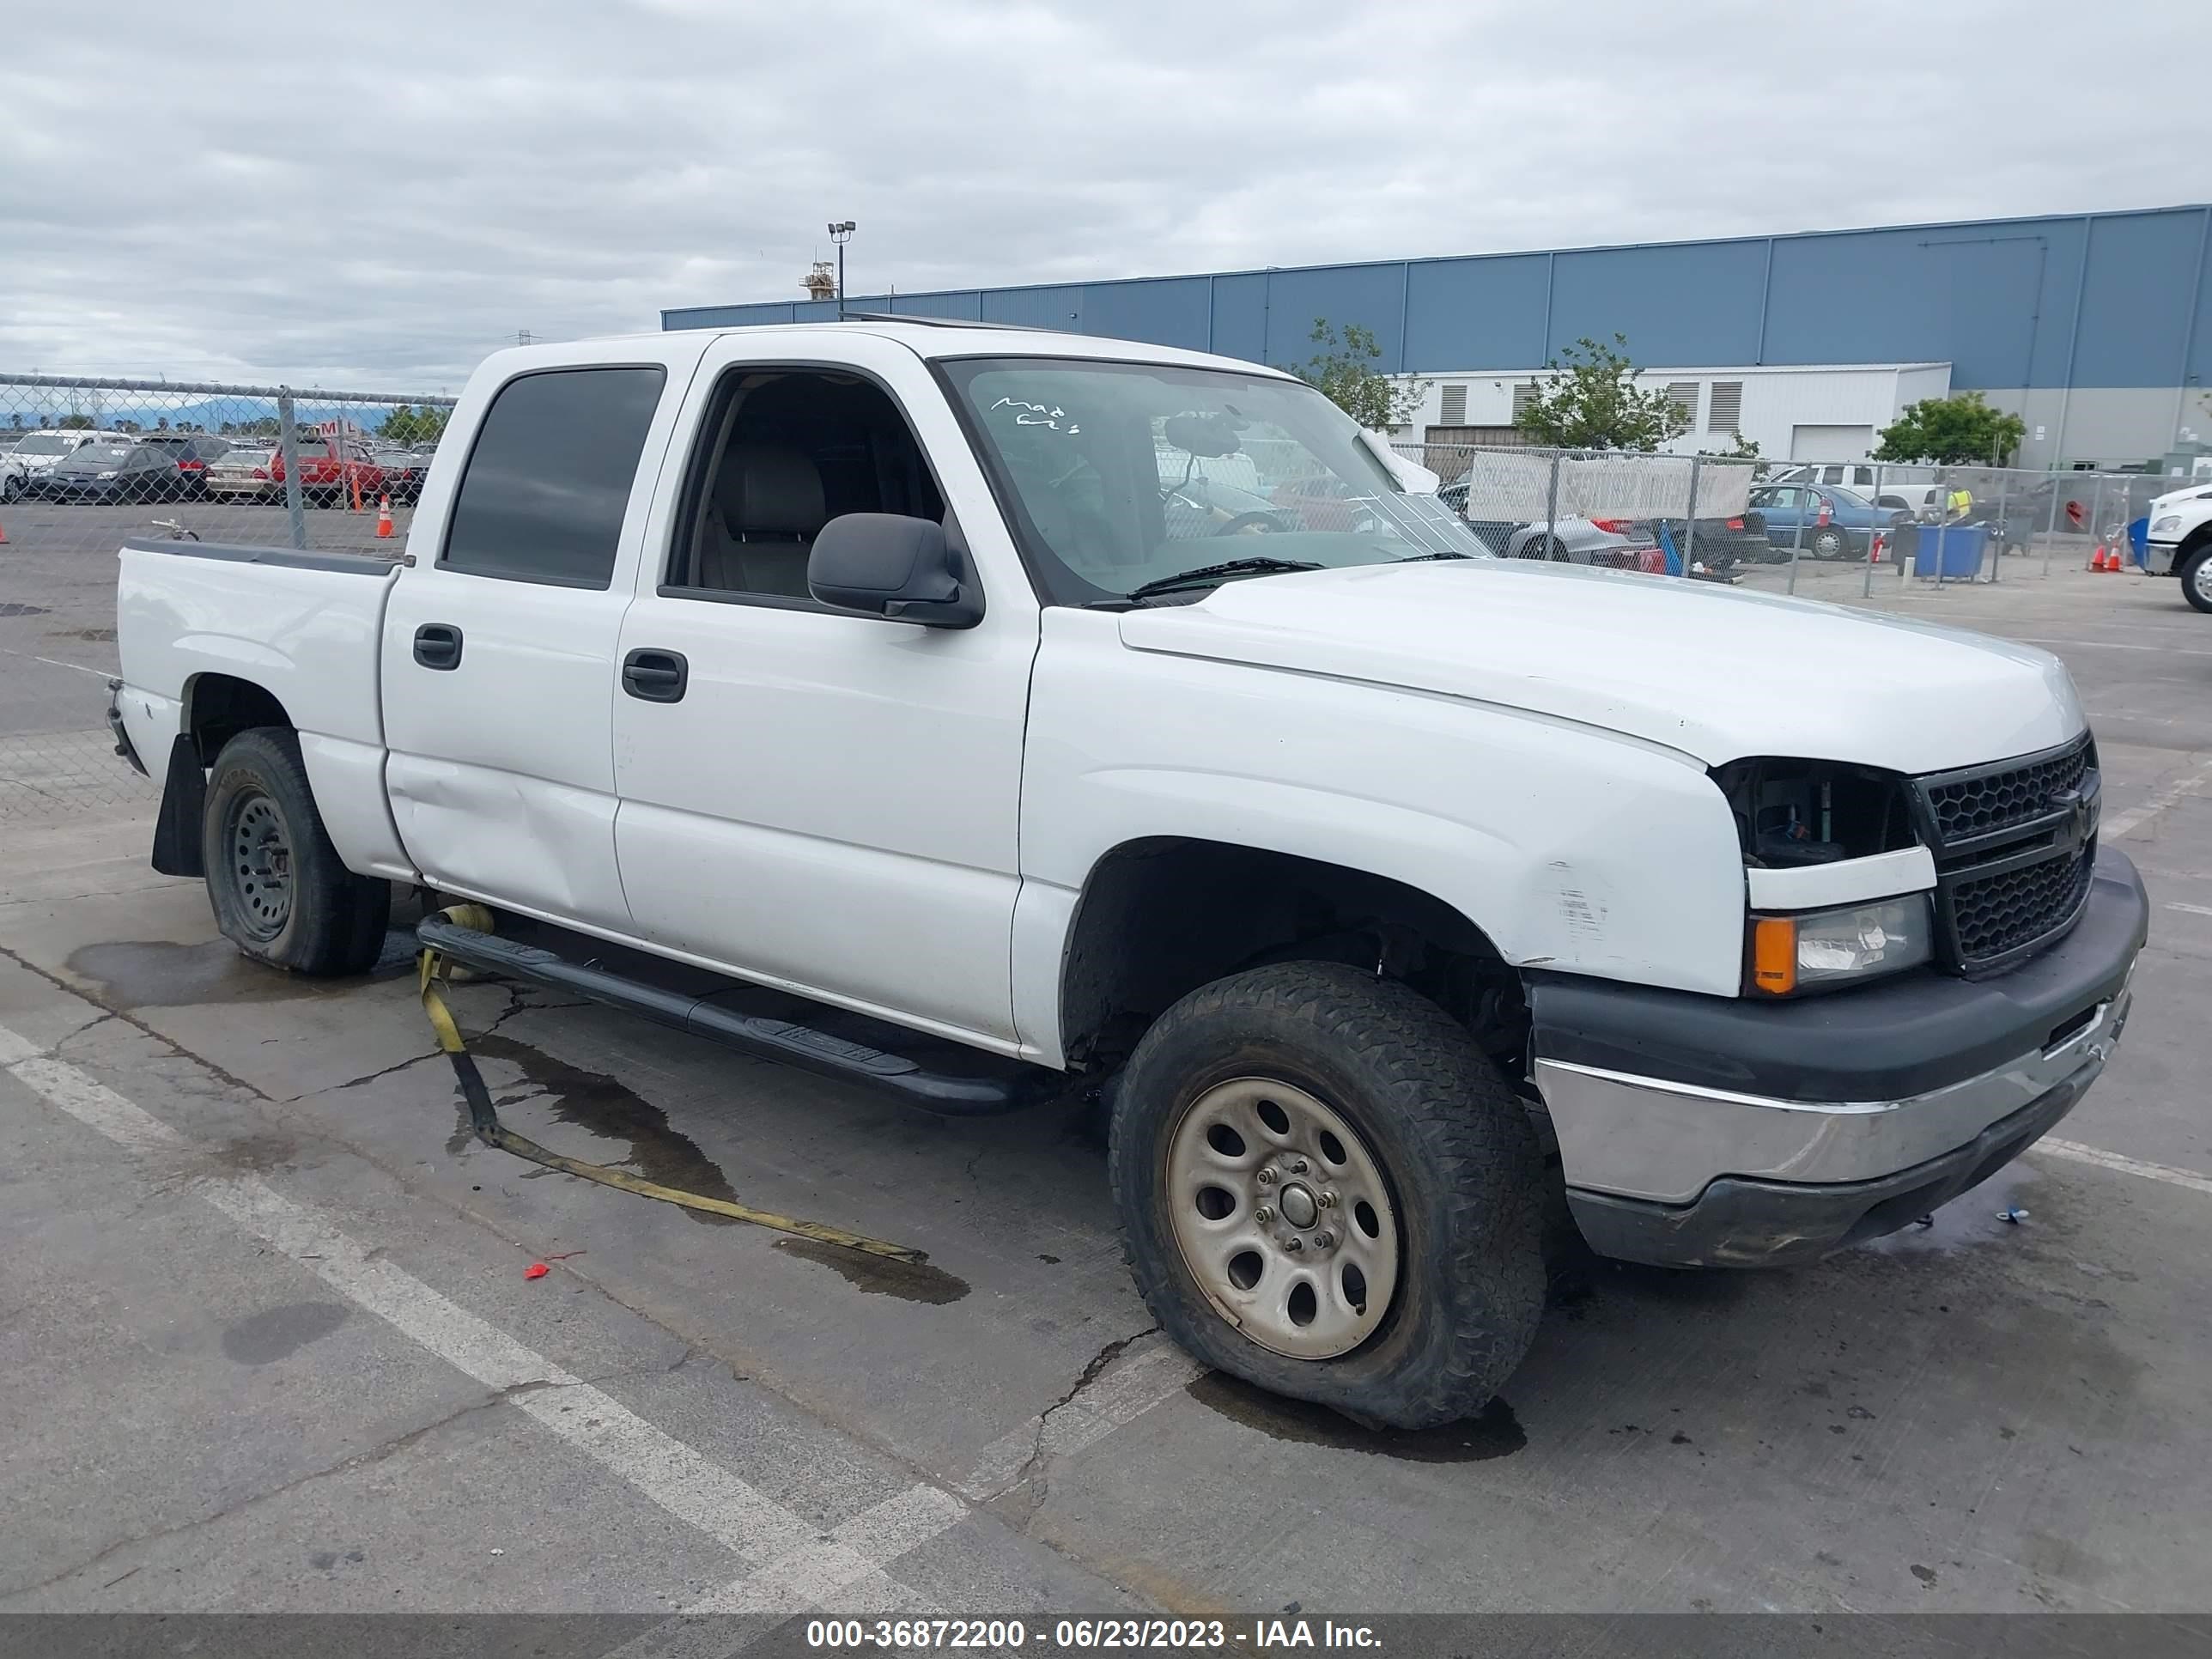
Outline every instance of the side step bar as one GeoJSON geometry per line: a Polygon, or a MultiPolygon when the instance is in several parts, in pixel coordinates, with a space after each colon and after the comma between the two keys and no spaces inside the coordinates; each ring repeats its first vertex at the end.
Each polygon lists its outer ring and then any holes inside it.
{"type": "Polygon", "coordinates": [[[931,1114],[957,1116],[994,1115],[1046,1103],[1081,1086],[1076,1079],[1040,1066],[978,1054],[975,1073],[930,1072],[912,1059],[786,1020],[720,1005],[714,999],[721,994],[673,991],[601,967],[573,962],[555,951],[487,933],[434,915],[423,918],[416,929],[419,944],[480,970],[561,989],[748,1053],[832,1078],[872,1085],[931,1114]]]}

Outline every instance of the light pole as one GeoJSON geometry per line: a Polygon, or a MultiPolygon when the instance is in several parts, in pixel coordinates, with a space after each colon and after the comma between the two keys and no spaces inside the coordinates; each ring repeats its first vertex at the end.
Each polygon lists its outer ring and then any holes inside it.
{"type": "Polygon", "coordinates": [[[836,293],[840,318],[843,317],[846,292],[844,263],[844,246],[851,238],[856,228],[855,222],[848,221],[830,222],[827,227],[828,232],[837,250],[838,277],[836,293]]]}

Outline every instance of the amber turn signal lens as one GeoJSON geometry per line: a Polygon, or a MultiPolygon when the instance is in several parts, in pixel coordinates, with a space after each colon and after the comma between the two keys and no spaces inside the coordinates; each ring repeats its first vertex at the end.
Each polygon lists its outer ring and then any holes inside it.
{"type": "Polygon", "coordinates": [[[1797,929],[1795,919],[1786,918],[1759,918],[1753,924],[1752,961],[1753,985],[1759,992],[1785,996],[1796,991],[1797,981],[1797,929]]]}

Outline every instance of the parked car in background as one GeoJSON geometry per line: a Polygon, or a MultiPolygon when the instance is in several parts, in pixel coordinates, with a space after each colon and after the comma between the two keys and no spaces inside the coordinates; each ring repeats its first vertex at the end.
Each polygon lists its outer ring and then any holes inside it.
{"type": "Polygon", "coordinates": [[[30,493],[42,499],[66,501],[106,502],[148,502],[175,501],[185,489],[176,459],[167,450],[156,446],[125,440],[100,441],[80,446],[33,481],[30,493]]]}
{"type": "Polygon", "coordinates": [[[1762,483],[1751,489],[1748,505],[1762,517],[1769,542],[1777,549],[1799,548],[1806,557],[1826,560],[1867,556],[1875,533],[1892,534],[1898,526],[1912,522],[1913,514],[1902,507],[1881,507],[1854,491],[1839,487],[1762,483]]]}
{"type": "Polygon", "coordinates": [[[1723,518],[1700,518],[1692,527],[1683,520],[1595,520],[1602,527],[1654,545],[1662,544],[1662,532],[1672,542],[1677,554],[1689,556],[1692,575],[1706,574],[1724,579],[1731,577],[1739,566],[1767,562],[1775,550],[1767,538],[1763,517],[1753,510],[1723,518]]]}
{"type": "Polygon", "coordinates": [[[374,449],[370,457],[383,474],[382,492],[395,504],[411,504],[418,499],[430,462],[430,456],[408,448],[387,446],[374,449]]]}
{"type": "MultiPolygon", "coordinates": [[[[296,446],[302,495],[312,504],[336,506],[348,503],[356,490],[365,501],[371,501],[385,488],[385,475],[368,445],[360,440],[303,433],[296,446]]],[[[286,476],[282,449],[274,453],[273,478],[281,494],[286,476]]]]}
{"type": "Polygon", "coordinates": [[[214,434],[191,433],[156,432],[142,434],[140,441],[170,453],[176,462],[185,496],[198,498],[205,496],[206,470],[210,463],[226,454],[233,447],[231,441],[214,434]]]}
{"type": "Polygon", "coordinates": [[[1561,519],[1547,527],[1543,522],[1521,523],[1495,520],[1468,521],[1476,537],[1502,557],[1546,561],[1664,574],[1666,567],[1664,552],[1650,538],[1639,538],[1583,518],[1561,519]]]}
{"type": "Polygon", "coordinates": [[[258,498],[282,493],[282,486],[273,464],[276,450],[273,441],[259,440],[233,443],[222,455],[207,464],[202,472],[201,490],[204,495],[230,498],[258,498]]]}
{"type": "Polygon", "coordinates": [[[36,494],[36,484],[58,465],[85,446],[96,441],[130,442],[129,434],[87,429],[40,429],[24,434],[0,461],[0,502],[36,494]]]}

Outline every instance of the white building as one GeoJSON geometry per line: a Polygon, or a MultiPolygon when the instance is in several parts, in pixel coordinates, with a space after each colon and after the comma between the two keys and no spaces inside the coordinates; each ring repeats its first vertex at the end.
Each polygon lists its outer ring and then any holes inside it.
{"type": "MultiPolygon", "coordinates": [[[[1674,368],[1638,375],[1639,386],[1668,392],[1690,423],[1686,433],[1662,447],[1681,454],[1728,450],[1739,434],[1757,445],[1762,455],[1775,459],[1856,460],[1869,458],[1881,429],[1896,420],[1908,404],[1949,395],[1951,371],[1948,362],[1896,364],[1674,368]]],[[[1517,444],[1515,415],[1534,392],[1541,370],[1478,370],[1419,376],[1426,389],[1414,417],[1395,438],[1433,443],[1517,444]]]]}

